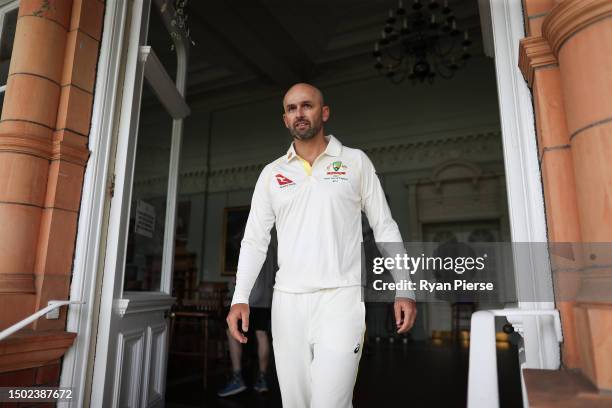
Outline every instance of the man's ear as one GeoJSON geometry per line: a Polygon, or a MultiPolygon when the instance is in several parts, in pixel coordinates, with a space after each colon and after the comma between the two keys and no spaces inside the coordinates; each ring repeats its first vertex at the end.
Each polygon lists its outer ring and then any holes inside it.
{"type": "Polygon", "coordinates": [[[282,116],[283,120],[284,124],[285,124],[286,128],[290,128],[290,124],[288,119],[285,113],[284,112],[282,116]]]}
{"type": "Polygon", "coordinates": [[[329,106],[325,105],[322,108],[322,120],[323,122],[327,122],[329,118],[330,114],[330,111],[329,106]]]}

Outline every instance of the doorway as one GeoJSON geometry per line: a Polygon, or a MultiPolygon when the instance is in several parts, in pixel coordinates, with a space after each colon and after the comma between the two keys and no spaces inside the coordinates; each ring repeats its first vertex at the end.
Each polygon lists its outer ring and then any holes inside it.
{"type": "Polygon", "coordinates": [[[172,295],[172,281],[175,231],[176,227],[176,183],[179,165],[183,118],[190,112],[183,96],[188,55],[180,41],[174,41],[168,18],[152,0],[137,0],[110,5],[117,14],[118,32],[122,34],[121,55],[117,61],[122,70],[120,101],[114,114],[116,128],[111,137],[114,145],[111,150],[108,212],[104,221],[106,241],[101,252],[99,314],[96,324],[95,357],[90,365],[91,374],[90,391],[85,387],[83,398],[85,405],[105,407],[110,406],[164,406],[167,353],[169,337],[168,316],[175,299],[172,295]]]}
{"type": "MultiPolygon", "coordinates": [[[[331,130],[346,145],[362,148],[374,160],[389,197],[391,209],[406,241],[425,239],[427,223],[453,221],[449,219],[423,217],[418,209],[436,209],[427,205],[427,181],[444,174],[437,166],[460,162],[467,168],[477,162],[477,169],[502,181],[504,199],[500,217],[507,216],[499,228],[516,241],[545,241],[543,208],[531,170],[535,157],[535,139],[526,126],[533,123],[533,114],[524,108],[529,102],[529,92],[517,82],[515,46],[523,34],[520,1],[503,6],[494,2],[466,17],[477,30],[490,31],[495,38],[494,61],[482,54],[483,64],[474,65],[454,80],[442,85],[437,82],[428,88],[393,87],[371,73],[369,50],[360,56],[354,54],[355,42],[370,42],[359,29],[379,24],[372,2],[326,5],[325,12],[302,10],[306,20],[286,20],[289,14],[263,1],[245,8],[197,3],[190,13],[192,36],[199,45],[192,52],[193,83],[189,90],[192,110],[197,113],[186,124],[185,147],[178,182],[178,202],[185,203],[182,219],[189,219],[189,228],[184,235],[185,252],[195,255],[196,283],[232,281],[231,271],[225,269],[222,237],[228,227],[223,215],[226,210],[248,205],[253,182],[262,165],[283,154],[288,144],[279,119],[279,102],[286,83],[312,74],[335,110],[331,130]],[[315,39],[299,38],[309,30],[297,28],[312,20],[320,19],[319,24],[337,29],[319,34],[326,37],[315,39]],[[297,41],[301,46],[292,50],[316,64],[296,64],[295,56],[282,53],[290,41],[297,41]],[[282,37],[280,51],[268,49],[265,44],[274,42],[281,31],[290,32],[292,40],[282,37]],[[273,22],[266,30],[251,26],[262,19],[273,22]],[[465,98],[479,99],[482,105],[468,106],[465,98]],[[488,21],[488,27],[481,27],[473,20],[488,21]],[[317,44],[327,44],[324,52],[316,49],[317,44]],[[440,97],[445,88],[451,97],[440,97]],[[429,160],[428,165],[412,165],[429,160]]],[[[141,219],[163,211],[154,195],[147,196],[145,186],[154,186],[160,176],[152,174],[133,183],[135,195],[155,209],[141,204],[141,219]]],[[[525,361],[546,361],[547,350],[538,336],[530,337],[530,330],[541,331],[535,319],[524,323],[527,341],[525,361]]],[[[137,258],[144,259],[135,248],[129,274],[131,284],[152,288],[154,272],[139,272],[137,258]]],[[[125,202],[124,218],[138,203],[130,199],[125,202]]],[[[149,237],[135,233],[132,244],[149,237]]],[[[430,337],[423,324],[419,336],[430,337]]],[[[521,269],[532,275],[534,265],[521,269]]],[[[169,282],[161,266],[161,281],[169,282]]],[[[553,351],[546,365],[555,364],[553,351]]],[[[131,236],[123,230],[125,246],[131,236]]],[[[452,185],[453,180],[441,180],[452,185]]]]}

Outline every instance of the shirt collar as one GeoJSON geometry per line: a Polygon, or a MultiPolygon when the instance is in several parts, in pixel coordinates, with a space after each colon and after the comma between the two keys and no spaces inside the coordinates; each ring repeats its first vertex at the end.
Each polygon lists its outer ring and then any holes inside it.
{"type": "MultiPolygon", "coordinates": [[[[341,152],[342,146],[341,142],[336,138],[332,135],[324,136],[328,142],[324,154],[331,156],[339,156],[341,152]]],[[[285,156],[286,162],[290,162],[293,158],[298,157],[294,146],[294,142],[292,142],[285,156]]]]}

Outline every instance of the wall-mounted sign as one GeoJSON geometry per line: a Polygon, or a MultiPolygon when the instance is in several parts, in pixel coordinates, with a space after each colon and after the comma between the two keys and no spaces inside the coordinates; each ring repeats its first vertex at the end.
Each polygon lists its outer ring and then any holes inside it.
{"type": "Polygon", "coordinates": [[[135,233],[152,239],[155,228],[155,207],[152,205],[141,200],[138,200],[136,208],[135,225],[135,233]]]}

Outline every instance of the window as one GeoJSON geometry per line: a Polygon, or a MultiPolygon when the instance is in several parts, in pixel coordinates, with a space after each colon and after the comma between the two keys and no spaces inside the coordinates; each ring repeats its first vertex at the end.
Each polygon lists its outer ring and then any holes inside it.
{"type": "Polygon", "coordinates": [[[5,1],[0,1],[0,111],[2,109],[9,70],[15,35],[18,13],[19,1],[15,0],[5,1]]]}

